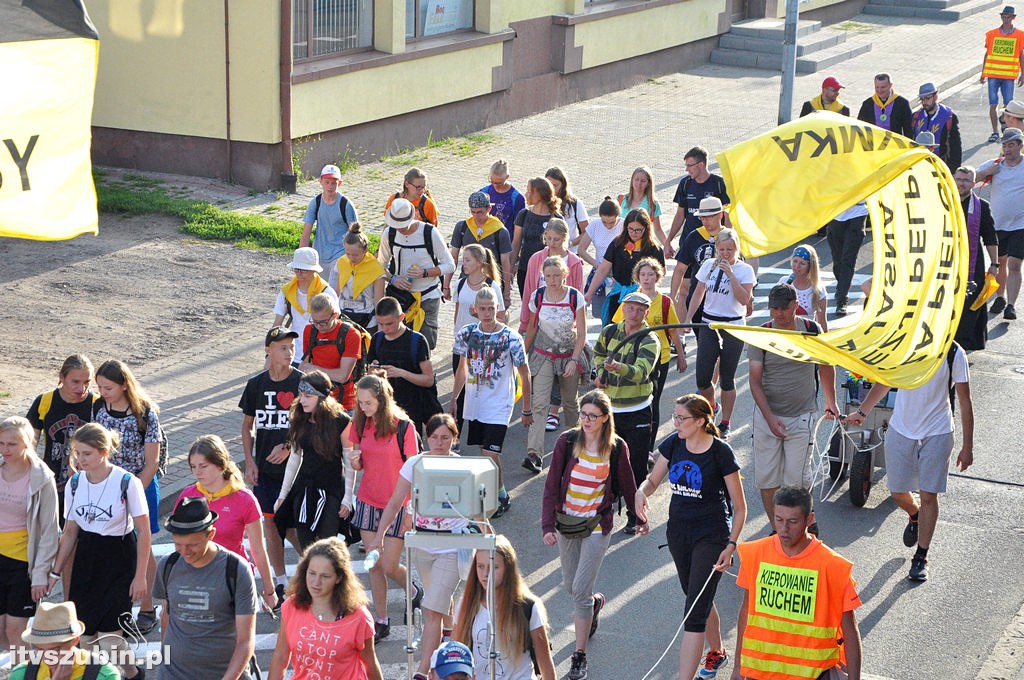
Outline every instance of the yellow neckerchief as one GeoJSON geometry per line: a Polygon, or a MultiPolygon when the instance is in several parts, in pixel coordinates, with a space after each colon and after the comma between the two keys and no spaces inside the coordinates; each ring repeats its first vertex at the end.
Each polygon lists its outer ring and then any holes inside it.
{"type": "Polygon", "coordinates": [[[695,230],[702,235],[701,236],[706,240],[710,240],[713,238],[704,226],[702,225],[695,230]]]}
{"type": "Polygon", "coordinates": [[[232,477],[226,481],[225,486],[218,491],[214,492],[210,492],[199,482],[196,483],[196,489],[205,496],[208,502],[227,496],[235,492],[245,488],[244,486],[232,477]]]}
{"type": "Polygon", "coordinates": [[[422,327],[425,320],[425,312],[421,306],[421,299],[422,293],[409,291],[414,301],[405,312],[405,323],[415,331],[419,332],[422,327]]]}
{"type": "MultiPolygon", "coordinates": [[[[77,647],[73,647],[73,668],[70,676],[70,680],[80,680],[83,676],[87,666],[91,659],[91,655],[87,652],[77,647]]],[[[48,680],[51,676],[50,668],[44,663],[40,663],[37,677],[39,680],[48,680]]]]}
{"type": "Polygon", "coordinates": [[[626,252],[633,253],[639,247],[643,240],[632,241],[634,240],[630,240],[624,245],[624,249],[626,252]]]}
{"type": "MultiPolygon", "coordinates": [[[[306,310],[298,303],[298,281],[296,277],[292,277],[294,278],[282,287],[282,291],[286,298],[293,308],[297,310],[299,314],[305,314],[306,310]]],[[[309,286],[306,295],[307,303],[316,295],[324,291],[328,286],[327,282],[322,279],[317,273],[309,286]]]]}
{"type": "Polygon", "coordinates": [[[504,226],[500,220],[492,215],[489,215],[483,226],[478,225],[472,216],[466,220],[467,229],[477,242],[480,242],[496,232],[504,226]]]}
{"type": "Polygon", "coordinates": [[[883,103],[878,97],[877,93],[872,95],[872,99],[876,105],[883,109],[889,104],[897,98],[897,93],[893,90],[892,90],[889,98],[883,103]]]}
{"type": "Polygon", "coordinates": [[[367,252],[359,263],[353,266],[347,255],[342,257],[337,261],[338,279],[338,287],[339,291],[344,288],[350,277],[353,278],[353,298],[358,298],[366,288],[382,276],[386,275],[386,271],[377,259],[367,252]]]}
{"type": "Polygon", "coordinates": [[[822,97],[819,93],[819,95],[811,99],[810,102],[812,106],[815,110],[826,110],[838,113],[840,113],[843,107],[842,103],[838,97],[836,99],[833,103],[826,106],[822,101],[822,97]]]}

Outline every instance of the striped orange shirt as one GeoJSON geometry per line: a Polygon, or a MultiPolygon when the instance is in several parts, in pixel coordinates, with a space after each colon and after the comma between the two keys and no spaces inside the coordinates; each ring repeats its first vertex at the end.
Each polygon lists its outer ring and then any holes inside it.
{"type": "Polygon", "coordinates": [[[606,485],[610,471],[610,461],[602,462],[596,452],[584,451],[571,470],[569,485],[563,507],[563,511],[566,515],[581,517],[594,517],[604,498],[606,485]]]}

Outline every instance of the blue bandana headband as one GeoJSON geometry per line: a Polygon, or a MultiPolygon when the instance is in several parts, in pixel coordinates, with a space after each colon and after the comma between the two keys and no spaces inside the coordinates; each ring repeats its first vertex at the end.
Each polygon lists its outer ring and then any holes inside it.
{"type": "Polygon", "coordinates": [[[804,260],[810,263],[811,259],[810,251],[806,248],[801,246],[796,248],[793,252],[793,256],[804,260]]]}

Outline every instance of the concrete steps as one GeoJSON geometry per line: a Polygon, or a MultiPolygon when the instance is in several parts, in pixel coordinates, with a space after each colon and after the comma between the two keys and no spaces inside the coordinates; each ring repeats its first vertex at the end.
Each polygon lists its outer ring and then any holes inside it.
{"type": "MultiPolygon", "coordinates": [[[[713,50],[710,61],[716,64],[779,70],[782,65],[784,23],[782,19],[769,18],[744,21],[734,25],[729,33],[721,36],[718,48],[713,50]]],[[[870,50],[871,44],[846,45],[846,32],[823,29],[820,21],[800,20],[797,29],[797,74],[813,73],[870,50]]],[[[942,2],[948,0],[925,0],[935,2],[942,2]]]]}
{"type": "Polygon", "coordinates": [[[1000,6],[1003,0],[872,0],[863,8],[863,13],[886,16],[906,17],[941,22],[953,22],[965,17],[1000,6]]]}

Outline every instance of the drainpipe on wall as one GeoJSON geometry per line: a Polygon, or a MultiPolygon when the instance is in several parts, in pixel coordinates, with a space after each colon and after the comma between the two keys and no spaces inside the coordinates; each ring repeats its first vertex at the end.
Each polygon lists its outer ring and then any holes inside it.
{"type": "Polygon", "coordinates": [[[292,162],[291,113],[292,32],[292,13],[291,0],[281,0],[280,9],[279,86],[281,142],[280,174],[281,188],[289,193],[296,193],[297,177],[292,162]]]}
{"type": "Polygon", "coordinates": [[[231,107],[230,102],[231,98],[230,77],[230,41],[229,0],[224,0],[223,4],[224,16],[225,73],[225,114],[226,140],[227,178],[229,182],[233,180],[233,165],[231,135],[231,107]]]}

